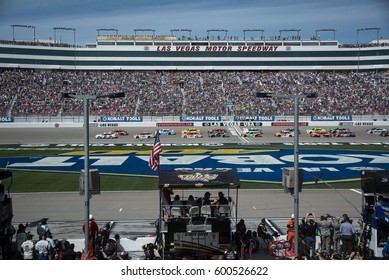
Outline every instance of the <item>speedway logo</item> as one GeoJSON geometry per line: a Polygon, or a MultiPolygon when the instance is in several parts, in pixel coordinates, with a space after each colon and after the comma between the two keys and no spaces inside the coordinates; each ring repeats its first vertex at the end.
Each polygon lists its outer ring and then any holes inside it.
{"type": "MultiPolygon", "coordinates": [[[[283,168],[289,168],[294,166],[294,159],[293,150],[289,149],[281,150],[265,150],[235,149],[196,150],[188,149],[184,150],[167,150],[162,153],[160,158],[161,170],[206,170],[232,168],[236,170],[241,180],[256,182],[281,182],[283,168]]],[[[389,170],[389,153],[358,151],[346,153],[338,151],[320,150],[301,150],[299,156],[299,167],[304,170],[304,182],[315,181],[315,176],[321,175],[324,180],[357,180],[361,178],[360,170],[370,170],[374,169],[389,170]]],[[[98,169],[101,174],[116,174],[124,176],[143,176],[158,176],[155,172],[148,167],[148,162],[150,155],[150,151],[134,151],[130,153],[122,154],[96,154],[89,157],[91,168],[98,169]]],[[[84,167],[84,157],[76,153],[60,156],[1,158],[0,165],[11,169],[59,172],[80,172],[84,167]]]]}
{"type": "Polygon", "coordinates": [[[186,174],[178,175],[178,179],[179,177],[181,180],[190,182],[195,181],[208,182],[216,179],[219,176],[216,174],[205,174],[197,173],[195,174],[186,174]]]}

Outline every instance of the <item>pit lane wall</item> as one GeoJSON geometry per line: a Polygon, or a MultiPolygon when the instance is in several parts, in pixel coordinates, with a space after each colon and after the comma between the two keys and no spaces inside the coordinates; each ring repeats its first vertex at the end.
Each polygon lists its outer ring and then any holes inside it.
{"type": "MultiPolygon", "coordinates": [[[[197,127],[208,126],[212,127],[225,126],[259,127],[280,126],[294,126],[294,116],[170,116],[166,117],[144,116],[89,116],[90,127],[103,127],[112,128],[119,127],[123,128],[128,127],[185,127],[192,126],[197,127]]],[[[383,115],[356,115],[358,116],[347,115],[343,116],[300,116],[299,121],[300,126],[315,127],[340,126],[344,127],[351,126],[389,126],[389,116],[383,115]]],[[[44,116],[24,117],[18,117],[0,116],[0,128],[5,127],[19,128],[34,127],[47,128],[52,127],[56,128],[63,127],[83,127],[84,121],[83,116],[49,117],[44,116]]]]}

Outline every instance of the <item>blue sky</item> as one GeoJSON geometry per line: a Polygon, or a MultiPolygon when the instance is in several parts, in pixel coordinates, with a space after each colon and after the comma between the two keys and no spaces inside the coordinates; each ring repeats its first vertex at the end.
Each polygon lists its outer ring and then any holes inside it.
{"type": "MultiPolygon", "coordinates": [[[[301,38],[311,38],[317,29],[336,29],[335,36],[342,43],[357,43],[357,29],[364,28],[380,28],[379,36],[389,40],[389,0],[383,0],[276,0],[180,0],[29,0],[0,0],[0,39],[13,40],[13,29],[11,25],[20,25],[35,26],[36,38],[44,40],[54,36],[54,27],[75,28],[76,42],[79,46],[94,42],[97,34],[96,29],[105,28],[113,28],[118,29],[120,35],[134,35],[134,29],[154,29],[156,35],[171,35],[170,29],[192,29],[191,36],[206,37],[208,29],[228,30],[228,36],[237,36],[243,39],[244,29],[262,29],[266,38],[279,35],[279,30],[292,29],[301,29],[300,34],[301,38]]],[[[14,32],[15,40],[29,40],[33,38],[33,28],[15,27],[14,32]]],[[[57,30],[56,37],[67,43],[74,43],[73,31],[57,30]]],[[[359,33],[359,42],[369,42],[377,38],[377,31],[364,31],[359,33]]],[[[333,39],[333,32],[323,32],[319,32],[322,39],[333,39]]],[[[224,32],[212,32],[211,35],[224,35],[224,32]]],[[[284,32],[284,36],[297,34],[295,32],[284,32]]],[[[175,35],[188,35],[184,32],[176,32],[175,35]]],[[[153,34],[150,32],[138,32],[137,34],[153,34]]]]}

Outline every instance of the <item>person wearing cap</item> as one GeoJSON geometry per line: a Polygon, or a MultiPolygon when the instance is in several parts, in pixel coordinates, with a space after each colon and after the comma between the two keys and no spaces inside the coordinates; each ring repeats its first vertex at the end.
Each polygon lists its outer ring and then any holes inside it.
{"type": "Polygon", "coordinates": [[[41,240],[43,235],[47,235],[50,231],[50,229],[47,223],[48,219],[49,218],[42,218],[39,225],[37,227],[37,232],[39,239],[40,240],[41,240]]]}
{"type": "MultiPolygon", "coordinates": [[[[99,229],[97,223],[96,223],[93,215],[91,213],[89,216],[89,238],[90,256],[95,256],[95,253],[96,243],[95,243],[97,235],[99,231],[99,229]]],[[[85,234],[85,222],[82,227],[82,230],[85,234]]]]}
{"type": "Polygon", "coordinates": [[[27,233],[27,240],[22,243],[21,246],[21,250],[23,257],[24,260],[33,260],[34,258],[34,244],[32,240],[33,239],[33,235],[29,233],[27,233]]]}
{"type": "Polygon", "coordinates": [[[205,192],[202,202],[202,205],[211,205],[211,203],[210,196],[211,196],[210,192],[206,191],[208,192],[205,192]]]}
{"type": "Polygon", "coordinates": [[[287,223],[287,241],[292,245],[286,250],[290,251],[294,251],[294,213],[293,215],[292,213],[291,218],[287,223]]]}

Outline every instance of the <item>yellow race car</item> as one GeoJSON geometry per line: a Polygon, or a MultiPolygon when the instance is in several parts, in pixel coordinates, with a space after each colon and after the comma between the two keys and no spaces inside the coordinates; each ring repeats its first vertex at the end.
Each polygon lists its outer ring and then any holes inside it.
{"type": "Polygon", "coordinates": [[[311,128],[313,129],[308,129],[307,132],[307,134],[316,133],[325,132],[327,131],[323,128],[311,128]]]}
{"type": "Polygon", "coordinates": [[[201,134],[201,130],[196,128],[189,128],[184,130],[183,131],[182,129],[181,134],[196,133],[201,134]]]}

